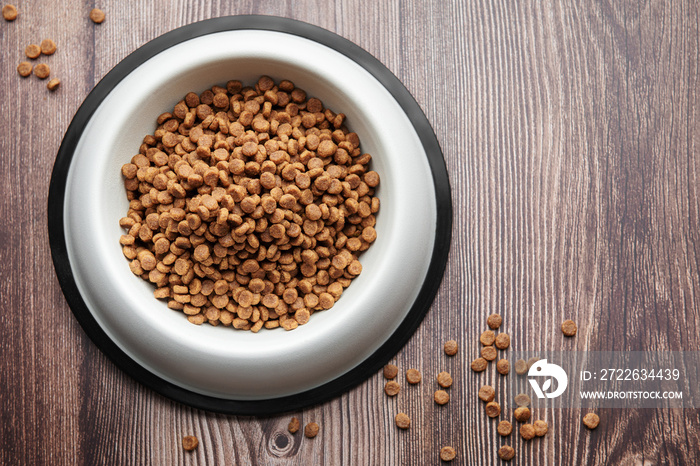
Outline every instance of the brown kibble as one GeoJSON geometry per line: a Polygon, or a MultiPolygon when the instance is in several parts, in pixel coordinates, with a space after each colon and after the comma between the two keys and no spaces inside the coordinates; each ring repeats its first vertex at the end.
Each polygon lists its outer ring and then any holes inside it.
{"type": "Polygon", "coordinates": [[[414,369],[409,369],[406,373],[406,380],[411,384],[418,384],[421,380],[421,374],[418,370],[414,369]]]}
{"type": "Polygon", "coordinates": [[[199,443],[197,437],[190,435],[183,437],[182,443],[183,447],[183,449],[187,451],[191,451],[195,450],[198,446],[199,443]]]}
{"type": "Polygon", "coordinates": [[[548,426],[546,422],[541,420],[538,420],[533,423],[534,431],[536,436],[541,437],[545,435],[548,431],[548,426]]]}
{"type": "Polygon", "coordinates": [[[456,341],[454,340],[448,340],[444,345],[444,351],[446,355],[450,356],[454,356],[458,351],[458,345],[456,341]]]}
{"type": "Polygon", "coordinates": [[[402,429],[408,429],[410,426],[410,420],[409,416],[404,413],[398,413],[395,417],[395,422],[397,426],[398,427],[402,429]]]}
{"type": "Polygon", "coordinates": [[[533,425],[531,424],[525,424],[520,427],[520,434],[524,440],[531,440],[535,435],[535,430],[533,425]]]}
{"type": "Polygon", "coordinates": [[[17,18],[18,14],[17,8],[13,5],[10,4],[3,6],[2,11],[3,18],[8,21],[13,21],[17,18]]]}
{"type": "Polygon", "coordinates": [[[398,372],[398,368],[396,365],[392,364],[388,364],[384,366],[383,370],[383,374],[384,378],[389,379],[393,379],[397,376],[398,372]]]}
{"type": "Polygon", "coordinates": [[[41,54],[41,49],[38,45],[34,44],[31,44],[26,46],[25,51],[25,55],[29,58],[34,59],[38,58],[41,54]]]}
{"type": "Polygon", "coordinates": [[[567,320],[562,323],[561,328],[562,331],[565,336],[570,337],[575,336],[577,332],[577,325],[571,320],[567,320]]]}
{"type": "Polygon", "coordinates": [[[528,359],[527,364],[527,369],[529,370],[534,364],[540,360],[540,358],[536,357],[532,357],[528,359]]]}
{"type": "Polygon", "coordinates": [[[41,42],[40,46],[40,50],[42,54],[47,55],[51,55],[55,53],[57,49],[57,47],[54,41],[50,39],[45,39],[41,42]]]}
{"type": "Polygon", "coordinates": [[[448,388],[452,385],[453,381],[452,377],[451,376],[448,372],[444,371],[443,371],[438,374],[437,379],[438,385],[444,388],[448,388]]]}
{"type": "Polygon", "coordinates": [[[522,375],[526,373],[528,370],[528,365],[526,361],[522,359],[518,359],[515,364],[515,370],[518,375],[522,375]]]}
{"type": "Polygon", "coordinates": [[[292,417],[288,425],[288,431],[292,434],[296,433],[300,428],[300,422],[298,418],[294,417],[292,417]]]}
{"type": "Polygon", "coordinates": [[[103,10],[97,8],[93,9],[92,9],[89,16],[92,21],[97,24],[101,24],[105,19],[106,16],[103,10]]]}
{"type": "Polygon", "coordinates": [[[512,424],[509,421],[505,420],[499,423],[497,427],[497,431],[499,435],[504,436],[509,436],[512,432],[513,428],[512,424]]]}
{"type": "Polygon", "coordinates": [[[481,387],[478,393],[478,397],[483,401],[488,403],[489,402],[493,401],[495,397],[495,390],[492,386],[486,385],[481,387]]]}
{"type": "Polygon", "coordinates": [[[306,425],[304,429],[304,433],[305,437],[309,438],[313,438],[317,436],[319,432],[319,425],[315,422],[311,422],[306,425]]]}
{"type": "Polygon", "coordinates": [[[496,330],[494,329],[498,329],[501,326],[502,322],[502,318],[499,314],[495,314],[495,313],[490,315],[487,319],[487,323],[490,328],[496,330]]]}
{"type": "Polygon", "coordinates": [[[39,79],[43,79],[47,78],[50,74],[50,69],[48,65],[43,63],[40,63],[34,67],[34,73],[39,79]]]}
{"type": "Polygon", "coordinates": [[[395,396],[399,393],[400,389],[400,385],[396,382],[392,380],[389,380],[385,385],[384,392],[389,396],[395,396]]]}
{"type": "Polygon", "coordinates": [[[449,402],[449,395],[446,391],[442,390],[436,390],[434,394],[434,402],[440,405],[443,405],[449,402]]]}
{"type": "Polygon", "coordinates": [[[498,372],[502,375],[506,375],[508,374],[510,369],[510,365],[509,361],[505,359],[500,359],[497,363],[496,367],[498,372]]]}
{"type": "Polygon", "coordinates": [[[47,84],[47,86],[48,90],[53,91],[55,91],[59,86],[61,82],[60,81],[58,78],[52,78],[47,84]]]}
{"type": "Polygon", "coordinates": [[[527,394],[521,393],[517,395],[516,395],[514,399],[515,402],[517,406],[522,406],[526,407],[530,405],[531,401],[530,397],[527,394]]]}
{"type": "Polygon", "coordinates": [[[503,445],[505,446],[500,447],[498,451],[498,457],[505,461],[509,461],[514,458],[515,454],[515,451],[511,446],[507,445],[503,445]]]}
{"type": "Polygon", "coordinates": [[[501,412],[501,408],[499,404],[496,402],[492,401],[488,403],[487,403],[485,407],[485,410],[488,417],[494,418],[499,416],[501,412]]]}
{"type": "Polygon", "coordinates": [[[529,408],[525,406],[519,406],[519,407],[515,409],[514,414],[515,419],[519,422],[525,422],[529,420],[531,416],[531,413],[529,408]]]}
{"type": "Polygon", "coordinates": [[[487,368],[488,362],[487,360],[482,357],[479,357],[472,361],[471,365],[471,369],[476,372],[480,372],[485,370],[487,368]]]}
{"type": "Polygon", "coordinates": [[[507,349],[510,345],[510,336],[506,333],[500,333],[495,339],[495,345],[497,349],[503,350],[507,349]]]}
{"type": "Polygon", "coordinates": [[[456,452],[454,448],[450,446],[445,446],[441,448],[440,453],[440,459],[445,462],[450,462],[454,460],[456,456],[456,452]]]}
{"type": "Polygon", "coordinates": [[[492,361],[496,359],[497,355],[497,353],[496,349],[492,346],[484,346],[481,350],[481,357],[486,360],[488,361],[492,361]]]}
{"type": "Polygon", "coordinates": [[[494,344],[495,340],[495,334],[492,330],[487,330],[481,334],[480,339],[481,344],[485,346],[490,346],[494,344]]]}
{"type": "Polygon", "coordinates": [[[587,413],[583,418],[583,423],[587,428],[592,429],[590,430],[595,429],[599,425],[600,419],[598,415],[594,413],[587,413]]]}
{"type": "Polygon", "coordinates": [[[20,76],[25,77],[29,76],[31,74],[33,67],[31,63],[24,61],[26,62],[22,62],[17,66],[17,70],[20,75],[20,76]]]}

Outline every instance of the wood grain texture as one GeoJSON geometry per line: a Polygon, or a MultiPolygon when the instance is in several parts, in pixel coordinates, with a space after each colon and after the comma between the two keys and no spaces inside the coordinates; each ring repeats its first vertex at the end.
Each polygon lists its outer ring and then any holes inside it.
{"type": "MultiPolygon", "coordinates": [[[[98,27],[87,19],[94,2],[17,1],[19,20],[0,23],[0,197],[0,464],[115,464],[359,464],[439,464],[439,447],[450,444],[457,450],[456,464],[500,464],[495,451],[503,443],[475,395],[481,383],[503,384],[494,370],[475,375],[468,366],[478,350],[478,337],[490,312],[500,312],[518,350],[700,350],[700,67],[700,10],[695,2],[634,1],[525,1],[521,2],[396,0],[381,2],[299,0],[99,2],[108,19],[98,27]],[[83,333],[67,306],[52,270],[46,222],[47,190],[54,158],[69,122],[90,90],[115,64],[144,43],[178,26],[216,16],[253,13],[292,17],[329,29],[367,49],[399,77],[423,108],[441,144],[450,173],[455,215],[452,250],[440,291],[424,323],[394,361],[400,369],[419,368],[425,377],[419,386],[403,384],[399,397],[386,398],[380,373],[339,398],[300,412],[265,418],[226,416],[185,407],[145,389],[110,363],[83,333]],[[55,39],[59,52],[43,59],[63,84],[51,95],[36,77],[21,79],[15,70],[26,44],[55,39]],[[449,404],[441,408],[432,401],[435,374],[448,369],[455,380],[449,404]],[[285,431],[291,415],[322,427],[313,441],[285,431]],[[566,317],[579,322],[577,338],[564,340],[558,328],[566,317]],[[200,438],[200,447],[190,454],[181,450],[181,437],[189,433],[200,438]],[[407,431],[396,430],[393,419],[399,410],[410,414],[413,426],[407,431]],[[460,342],[459,355],[447,359],[440,348],[450,337],[460,342]]],[[[601,410],[601,426],[591,433],[583,427],[579,410],[552,410],[535,413],[551,425],[546,438],[526,443],[514,436],[507,440],[518,450],[513,464],[697,464],[700,460],[700,415],[698,410],[608,410],[601,410]]]]}

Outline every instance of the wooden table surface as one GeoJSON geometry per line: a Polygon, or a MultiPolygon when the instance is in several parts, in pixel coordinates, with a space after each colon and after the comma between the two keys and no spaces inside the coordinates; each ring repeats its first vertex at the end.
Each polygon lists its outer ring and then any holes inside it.
{"type": "Polygon", "coordinates": [[[546,438],[525,442],[516,434],[503,441],[476,396],[480,384],[499,381],[495,371],[475,375],[469,368],[488,314],[499,311],[516,350],[700,350],[700,30],[700,7],[691,1],[421,1],[252,1],[57,2],[16,0],[20,15],[15,22],[0,22],[0,249],[0,464],[97,464],[375,464],[380,465],[439,464],[439,447],[451,444],[458,454],[453,464],[498,464],[497,447],[508,442],[517,450],[512,464],[698,464],[700,460],[700,415],[698,410],[600,410],[601,426],[593,432],[582,426],[580,410],[558,409],[534,412],[550,424],[546,438]],[[142,44],[174,28],[203,19],[234,14],[266,14],[295,18],[326,28],[358,44],[385,64],[405,85],[423,109],[440,142],[450,175],[454,209],[454,228],[449,262],[439,293],[422,326],[393,360],[401,370],[420,368],[425,380],[390,399],[383,394],[384,380],[379,373],[337,399],[297,412],[262,418],[221,415],[186,407],[148,390],[113,365],[87,337],[66,304],[53,270],[47,232],[47,192],[53,163],[65,130],[85,96],[112,67],[142,44]],[[26,45],[49,37],[59,45],[55,55],[41,58],[63,82],[54,94],[37,77],[21,78],[16,71],[26,45]],[[438,407],[432,400],[435,373],[448,369],[455,380],[449,405],[438,407]],[[291,415],[320,424],[320,435],[312,440],[285,432],[291,415]],[[568,317],[579,323],[578,336],[565,340],[558,327],[568,317]],[[198,436],[201,446],[193,453],[184,452],[180,440],[186,433],[198,436]],[[399,410],[412,416],[411,429],[400,432],[393,423],[399,410]],[[448,360],[441,345],[451,337],[460,343],[460,353],[448,360]],[[105,9],[107,21],[96,26],[87,17],[94,5],[105,9]]]}

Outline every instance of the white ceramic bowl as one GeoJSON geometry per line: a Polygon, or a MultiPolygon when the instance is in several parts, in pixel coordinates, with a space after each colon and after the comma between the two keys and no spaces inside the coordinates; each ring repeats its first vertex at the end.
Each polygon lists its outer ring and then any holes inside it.
{"type": "Polygon", "coordinates": [[[341,378],[370,358],[393,336],[414,306],[433,259],[438,211],[433,174],[424,146],[410,118],[385,86],[361,65],[338,50],[308,38],[278,30],[230,29],[183,39],[138,64],[104,95],[74,141],[63,192],[62,223],[66,254],[74,283],[84,304],[102,331],[133,363],[184,392],[222,400],[249,401],[278,399],[307,393],[341,378]],[[199,92],[234,78],[251,84],[263,73],[276,80],[289,79],[333,110],[347,114],[347,126],[359,134],[363,151],[373,155],[372,168],[380,174],[381,183],[376,195],[381,199],[376,242],[360,257],[364,272],[355,279],[332,309],[312,315],[309,323],[289,332],[279,329],[250,333],[228,327],[190,324],[183,313],[168,309],[165,302],[154,299],[152,286],[131,273],[118,241],[123,231],[117,223],[128,209],[120,168],[136,153],[145,134],[152,134],[158,114],[168,111],[190,91],[199,92]]]}

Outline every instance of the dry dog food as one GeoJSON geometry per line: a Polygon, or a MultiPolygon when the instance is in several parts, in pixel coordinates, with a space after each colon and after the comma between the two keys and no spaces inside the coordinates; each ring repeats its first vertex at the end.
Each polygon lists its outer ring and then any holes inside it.
{"type": "Polygon", "coordinates": [[[500,359],[497,363],[496,367],[498,372],[502,375],[506,375],[508,374],[510,369],[510,365],[509,361],[505,359],[500,359]]]}
{"type": "Polygon", "coordinates": [[[384,378],[389,379],[394,379],[398,374],[398,368],[396,365],[392,364],[388,364],[384,366],[383,370],[383,374],[384,378]]]}
{"type": "Polygon", "coordinates": [[[410,418],[404,413],[398,413],[395,418],[395,422],[397,426],[398,427],[402,429],[408,429],[410,426],[410,418]]]}
{"type": "Polygon", "coordinates": [[[39,79],[43,79],[47,78],[50,74],[50,69],[48,65],[43,63],[40,63],[34,67],[34,73],[39,79]]]}
{"type": "Polygon", "coordinates": [[[495,334],[492,330],[488,330],[483,332],[480,336],[480,341],[482,345],[487,346],[491,346],[494,344],[495,340],[495,334]]]}
{"type": "Polygon", "coordinates": [[[288,425],[288,431],[293,434],[297,432],[300,428],[300,422],[298,418],[294,417],[292,417],[288,425]]]}
{"type": "Polygon", "coordinates": [[[444,388],[448,388],[452,385],[453,381],[452,377],[451,376],[448,372],[444,371],[443,371],[438,374],[437,378],[437,382],[440,387],[444,388]]]}
{"type": "Polygon", "coordinates": [[[585,415],[583,419],[583,423],[586,427],[590,429],[594,429],[599,425],[600,419],[598,415],[594,413],[589,413],[585,415]]]}
{"type": "Polygon", "coordinates": [[[456,341],[454,340],[448,340],[444,345],[444,351],[446,355],[450,356],[454,356],[458,351],[458,345],[456,341]]]}
{"type": "Polygon", "coordinates": [[[485,407],[485,410],[488,417],[494,418],[499,416],[501,412],[501,408],[499,404],[496,402],[492,401],[488,403],[487,403],[485,407]]]}
{"type": "Polygon", "coordinates": [[[515,419],[520,422],[525,422],[530,419],[531,413],[529,408],[525,406],[519,406],[519,407],[515,409],[514,414],[515,419]]]}
{"type": "Polygon", "coordinates": [[[416,369],[409,369],[406,373],[406,380],[411,384],[418,384],[421,380],[421,373],[416,369]]]}
{"type": "Polygon", "coordinates": [[[528,370],[528,365],[526,361],[522,359],[518,359],[515,364],[515,370],[518,375],[522,375],[526,373],[528,370]]]}
{"type": "Polygon", "coordinates": [[[18,73],[23,77],[27,77],[28,76],[32,73],[33,67],[30,63],[25,61],[20,63],[17,68],[18,73]]]}
{"type": "Polygon", "coordinates": [[[96,8],[92,10],[91,11],[89,17],[94,23],[98,24],[102,23],[105,19],[105,14],[103,10],[96,8]]]}
{"type": "Polygon", "coordinates": [[[495,344],[496,348],[503,350],[507,349],[510,345],[510,337],[508,334],[504,333],[500,333],[495,339],[495,344]]]}
{"type": "Polygon", "coordinates": [[[529,370],[536,362],[540,360],[540,358],[536,357],[532,357],[528,359],[527,364],[527,369],[529,370]]]}
{"type": "Polygon", "coordinates": [[[512,424],[508,421],[505,420],[498,423],[497,430],[498,434],[505,437],[511,435],[513,429],[512,424]]]}
{"type": "Polygon", "coordinates": [[[3,6],[2,11],[3,18],[8,21],[13,21],[17,18],[18,14],[18,12],[15,6],[10,4],[3,6]]]}
{"type": "Polygon", "coordinates": [[[502,460],[509,461],[515,456],[515,451],[512,447],[508,445],[503,445],[505,446],[500,447],[498,451],[498,455],[502,460]]]}
{"type": "Polygon", "coordinates": [[[488,361],[492,361],[496,359],[497,355],[497,353],[496,349],[492,346],[484,346],[481,350],[481,357],[486,360],[488,361]]]}
{"type": "Polygon", "coordinates": [[[447,403],[448,403],[450,398],[448,393],[444,390],[436,390],[434,394],[434,400],[436,404],[443,405],[447,403]]]}
{"type": "Polygon", "coordinates": [[[450,446],[445,446],[441,448],[440,454],[440,458],[442,461],[449,462],[455,459],[456,455],[456,452],[454,448],[450,446]]]}
{"type": "Polygon", "coordinates": [[[502,317],[498,314],[494,313],[487,318],[487,325],[492,329],[497,329],[501,326],[502,322],[502,317]]]}
{"type": "Polygon", "coordinates": [[[51,91],[53,91],[57,89],[58,88],[60,84],[60,80],[57,78],[52,78],[47,84],[47,88],[51,91]]]}
{"type": "Polygon", "coordinates": [[[483,385],[480,389],[478,393],[479,398],[483,401],[488,403],[489,402],[493,401],[495,397],[495,389],[491,386],[487,385],[483,385]]]}
{"type": "Polygon", "coordinates": [[[520,427],[520,433],[523,439],[527,440],[531,440],[535,435],[535,430],[532,424],[525,424],[520,427]]]}
{"type": "Polygon", "coordinates": [[[527,394],[521,393],[517,395],[516,395],[514,399],[515,402],[517,406],[529,406],[531,402],[530,398],[527,394]]]}
{"type": "Polygon", "coordinates": [[[571,320],[567,320],[562,323],[561,328],[562,331],[565,336],[570,337],[575,336],[577,332],[577,325],[571,320]]]}
{"type": "Polygon", "coordinates": [[[41,42],[40,47],[41,53],[45,55],[51,55],[55,53],[57,49],[57,47],[54,41],[50,39],[45,39],[41,42]]]}
{"type": "Polygon", "coordinates": [[[198,446],[199,443],[197,437],[191,435],[183,437],[182,441],[183,449],[187,451],[191,451],[195,450],[198,446]]]}
{"type": "Polygon", "coordinates": [[[41,49],[38,45],[34,44],[31,44],[26,46],[25,50],[25,54],[28,58],[35,59],[39,57],[41,53],[41,49]]]}
{"type": "Polygon", "coordinates": [[[309,438],[313,438],[317,436],[319,432],[319,425],[315,422],[311,422],[306,425],[304,429],[304,433],[305,437],[309,438]]]}
{"type": "Polygon", "coordinates": [[[171,111],[158,116],[156,132],[145,137],[138,153],[122,169],[130,209],[120,223],[128,232],[120,240],[133,273],[156,285],[154,297],[168,300],[168,307],[184,312],[193,324],[221,324],[255,332],[281,326],[288,331],[306,323],[314,312],[330,309],[363,268],[358,258],[376,239],[375,218],[380,202],[374,195],[380,176],[369,168],[371,156],[361,151],[359,137],[345,128],[345,116],[324,107],[322,102],[285,80],[277,83],[265,75],[253,86],[244,87],[240,81],[229,81],[225,87],[215,86],[200,95],[189,93],[171,111]]]}
{"type": "Polygon", "coordinates": [[[480,372],[484,371],[487,367],[488,363],[488,361],[482,357],[480,357],[471,362],[471,369],[476,372],[480,372]]]}
{"type": "Polygon", "coordinates": [[[386,383],[384,389],[385,393],[389,396],[396,396],[400,391],[400,385],[396,382],[392,380],[386,383]]]}
{"type": "Polygon", "coordinates": [[[539,437],[545,436],[548,430],[548,426],[546,422],[541,420],[536,420],[533,424],[535,435],[539,437]]]}

